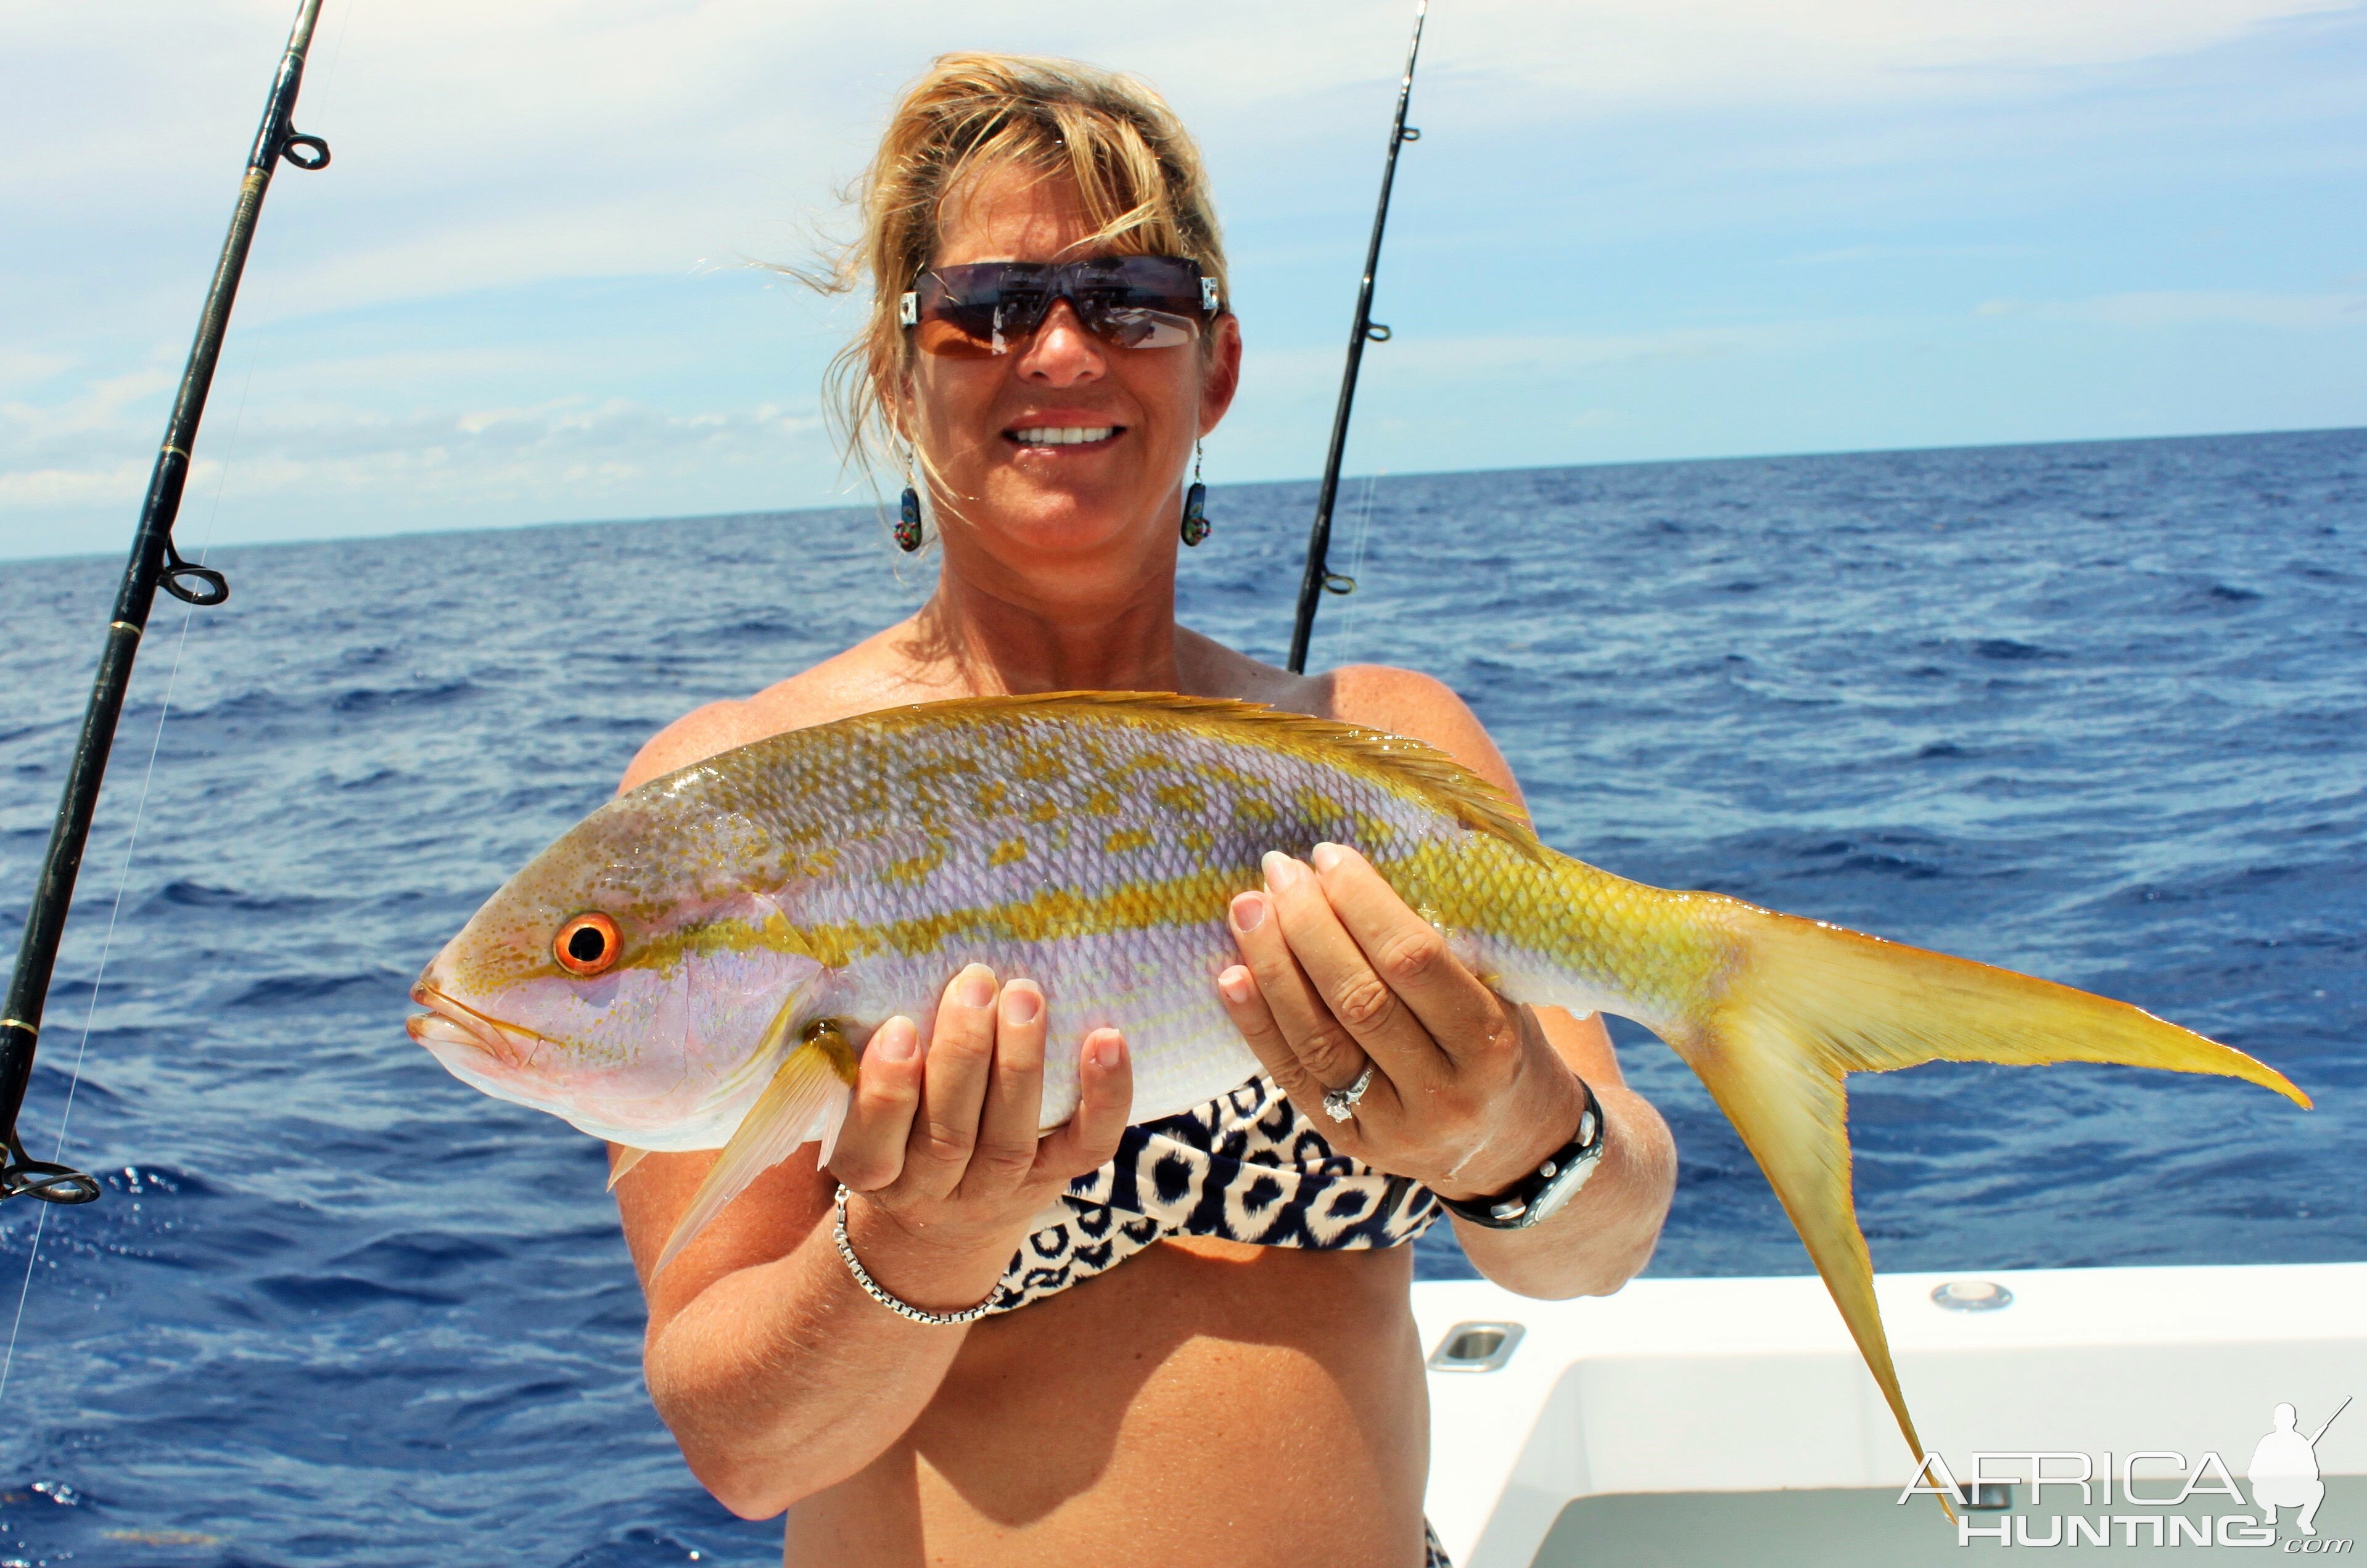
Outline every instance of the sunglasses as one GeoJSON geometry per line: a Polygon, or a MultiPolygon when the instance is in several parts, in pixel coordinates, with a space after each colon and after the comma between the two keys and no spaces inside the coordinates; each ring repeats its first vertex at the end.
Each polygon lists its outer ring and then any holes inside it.
{"type": "Polygon", "coordinates": [[[1217,285],[1191,259],[1131,254],[1060,263],[993,262],[942,267],[923,274],[900,299],[899,318],[923,351],[938,355],[971,357],[1003,355],[1039,329],[1056,300],[1068,299],[1085,330],[1112,345],[1128,348],[1174,347],[1197,340],[1203,322],[1218,310],[1217,285]]]}

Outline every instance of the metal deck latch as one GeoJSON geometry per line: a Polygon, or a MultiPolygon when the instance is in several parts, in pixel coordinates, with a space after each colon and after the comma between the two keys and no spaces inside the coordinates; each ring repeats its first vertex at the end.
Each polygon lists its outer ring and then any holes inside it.
{"type": "Polygon", "coordinates": [[[1931,1300],[1942,1310],[1976,1313],[1999,1310],[2011,1304],[2014,1298],[2010,1289],[1993,1281],[1979,1280],[1958,1280],[1942,1283],[1931,1291],[1931,1300]]]}
{"type": "Polygon", "coordinates": [[[1485,1372],[1500,1370],[1507,1363],[1526,1332],[1523,1325],[1508,1322],[1464,1322],[1452,1326],[1428,1359],[1427,1367],[1434,1371],[1485,1372]]]}

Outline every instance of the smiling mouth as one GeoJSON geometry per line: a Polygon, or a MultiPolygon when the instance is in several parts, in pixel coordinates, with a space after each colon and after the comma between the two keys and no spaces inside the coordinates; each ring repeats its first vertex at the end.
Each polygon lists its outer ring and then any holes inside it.
{"type": "Polygon", "coordinates": [[[1121,425],[1070,426],[1034,426],[1014,428],[1004,432],[1005,438],[1025,448],[1074,447],[1102,445],[1113,440],[1126,429],[1121,425]]]}

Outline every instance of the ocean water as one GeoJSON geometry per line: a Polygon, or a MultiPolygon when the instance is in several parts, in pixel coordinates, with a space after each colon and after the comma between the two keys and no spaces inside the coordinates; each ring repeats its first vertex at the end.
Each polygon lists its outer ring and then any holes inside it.
{"type": "MultiPolygon", "coordinates": [[[[606,795],[641,739],[694,704],[745,693],[867,634],[921,597],[868,513],[573,526],[216,552],[235,587],[225,610],[159,605],[93,840],[24,1125],[40,1155],[66,1123],[63,1156],[106,1175],[108,1198],[84,1209],[0,1208],[0,1324],[26,1290],[0,1403],[0,1562],[89,1564],[656,1563],[776,1561],[779,1527],[733,1521],[690,1481],[640,1388],[640,1303],[587,1139],[453,1082],[402,1033],[408,980],[502,876],[606,795]]],[[[1392,661],[1431,671],[1467,695],[1516,766],[1547,840],[1625,875],[1704,887],[2125,997],[2268,1059],[2319,1099],[2314,1114],[2245,1085],[2103,1068],[1937,1066],[1852,1084],[1859,1194],[1877,1267],[1943,1269],[2367,1258],[2367,1071],[2358,1042],[2367,1020],[2367,431],[2230,438],[1378,479],[1344,487],[1339,559],[1363,587],[1325,607],[1318,662],[1392,661]]],[[[117,561],[0,565],[0,919],[16,931],[78,722],[117,561]]],[[[1619,1030],[1626,1069],[1675,1127],[1682,1179],[1655,1273],[1805,1272],[1805,1257],[1749,1159],[1682,1066],[1639,1030],[1619,1030]]],[[[1185,619],[1269,659],[1281,655],[1311,485],[1217,490],[1212,542],[1185,558],[1185,619]]],[[[1430,1276],[1466,1270],[1443,1229],[1420,1258],[1430,1276]]]]}

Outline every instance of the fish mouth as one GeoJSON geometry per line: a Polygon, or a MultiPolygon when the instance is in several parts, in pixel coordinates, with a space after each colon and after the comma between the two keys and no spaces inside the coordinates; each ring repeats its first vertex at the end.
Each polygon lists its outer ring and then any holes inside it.
{"type": "Polygon", "coordinates": [[[542,1045],[551,1043],[549,1037],[527,1027],[503,1021],[470,1007],[422,979],[410,992],[411,1000],[433,1010],[406,1019],[406,1031],[413,1039],[432,1051],[439,1044],[477,1049],[506,1066],[520,1070],[529,1067],[542,1045]]]}

